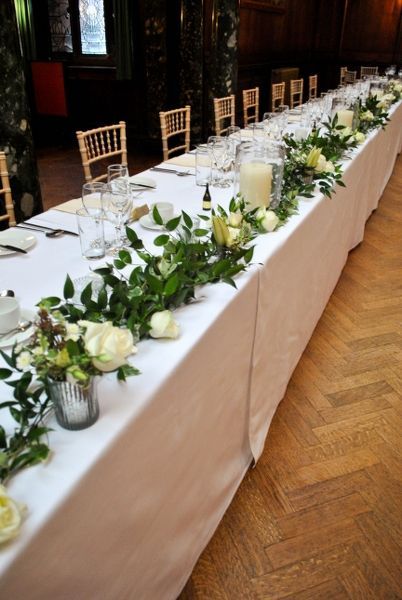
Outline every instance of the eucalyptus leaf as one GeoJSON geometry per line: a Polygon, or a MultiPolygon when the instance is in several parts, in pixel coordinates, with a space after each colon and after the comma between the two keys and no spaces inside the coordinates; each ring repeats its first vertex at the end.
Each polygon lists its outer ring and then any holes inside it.
{"type": "Polygon", "coordinates": [[[75,291],[73,283],[69,275],[67,275],[66,278],[63,291],[63,295],[66,300],[73,298],[75,291]]]}

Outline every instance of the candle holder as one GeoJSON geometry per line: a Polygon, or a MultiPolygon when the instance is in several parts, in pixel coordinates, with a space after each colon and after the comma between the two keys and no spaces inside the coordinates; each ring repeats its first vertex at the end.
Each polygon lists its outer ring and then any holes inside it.
{"type": "Polygon", "coordinates": [[[358,103],[354,102],[352,105],[343,98],[334,98],[332,104],[332,119],[337,115],[338,125],[344,127],[348,127],[353,130],[357,127],[358,123],[358,103]]]}
{"type": "Polygon", "coordinates": [[[284,164],[284,158],[285,154],[283,144],[279,142],[269,141],[263,145],[257,144],[253,141],[249,141],[240,143],[236,151],[234,186],[234,195],[240,194],[244,199],[246,204],[251,209],[262,207],[268,207],[275,208],[280,204],[284,164]]]}
{"type": "Polygon", "coordinates": [[[74,430],[80,430],[90,426],[97,421],[99,414],[99,407],[98,403],[95,378],[91,378],[88,386],[84,387],[64,381],[60,382],[56,381],[49,381],[48,386],[49,392],[54,406],[56,419],[59,425],[65,429],[74,430]]]}

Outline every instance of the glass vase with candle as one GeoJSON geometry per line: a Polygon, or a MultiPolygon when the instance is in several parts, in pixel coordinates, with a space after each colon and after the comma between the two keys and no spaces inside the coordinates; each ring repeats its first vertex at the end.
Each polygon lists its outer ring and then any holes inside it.
{"type": "Polygon", "coordinates": [[[284,148],[281,143],[270,141],[263,145],[248,140],[248,142],[243,142],[237,147],[235,166],[234,191],[234,195],[240,194],[244,199],[246,204],[250,210],[259,207],[267,207],[276,208],[280,202],[284,163],[284,148]]]}
{"type": "Polygon", "coordinates": [[[357,108],[357,104],[351,105],[342,98],[334,98],[332,105],[332,118],[337,117],[337,124],[343,127],[353,129],[356,127],[356,120],[358,112],[357,108]]]}

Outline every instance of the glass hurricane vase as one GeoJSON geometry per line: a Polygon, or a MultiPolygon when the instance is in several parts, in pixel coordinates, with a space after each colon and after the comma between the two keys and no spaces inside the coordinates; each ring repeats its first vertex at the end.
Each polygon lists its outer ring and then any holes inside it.
{"type": "Polygon", "coordinates": [[[93,376],[86,387],[64,381],[49,381],[48,384],[49,393],[54,406],[56,419],[59,425],[65,429],[72,430],[79,430],[87,428],[94,424],[97,420],[99,416],[99,408],[95,378],[93,376]]]}

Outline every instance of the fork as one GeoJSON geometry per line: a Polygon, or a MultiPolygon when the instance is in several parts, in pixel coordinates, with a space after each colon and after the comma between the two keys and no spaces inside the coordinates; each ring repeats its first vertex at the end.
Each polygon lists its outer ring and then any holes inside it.
{"type": "Polygon", "coordinates": [[[188,171],[179,171],[177,170],[160,167],[151,167],[151,169],[149,170],[155,171],[169,173],[174,174],[180,177],[188,176],[193,175],[195,176],[195,173],[192,173],[188,171]]]}

